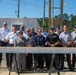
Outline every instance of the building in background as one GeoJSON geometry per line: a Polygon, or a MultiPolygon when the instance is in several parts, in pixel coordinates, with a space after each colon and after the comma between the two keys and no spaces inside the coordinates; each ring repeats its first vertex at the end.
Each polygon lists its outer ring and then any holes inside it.
{"type": "Polygon", "coordinates": [[[7,22],[8,26],[8,28],[10,28],[14,25],[17,26],[17,30],[19,30],[21,25],[24,25],[25,26],[25,30],[28,26],[29,28],[34,27],[36,33],[39,28],[40,30],[40,25],[39,24],[35,18],[0,18],[0,27],[2,27],[3,23],[6,22],[7,22]]]}

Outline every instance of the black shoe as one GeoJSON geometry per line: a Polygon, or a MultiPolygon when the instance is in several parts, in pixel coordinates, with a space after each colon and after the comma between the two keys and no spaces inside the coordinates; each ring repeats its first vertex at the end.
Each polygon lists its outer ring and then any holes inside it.
{"type": "Polygon", "coordinates": [[[47,68],[47,70],[50,70],[50,68],[47,68]]]}
{"type": "Polygon", "coordinates": [[[74,69],[72,68],[70,68],[69,71],[74,71],[74,69]]]}
{"type": "Polygon", "coordinates": [[[63,70],[63,68],[59,68],[59,70],[63,70]]]}
{"type": "Polygon", "coordinates": [[[40,68],[35,69],[38,71],[40,71],[40,68]]]}
{"type": "Polygon", "coordinates": [[[43,66],[40,66],[40,69],[43,69],[43,66]]]}
{"type": "Polygon", "coordinates": [[[40,68],[40,72],[43,72],[45,70],[41,69],[40,68]]]}
{"type": "Polygon", "coordinates": [[[7,65],[7,68],[9,68],[9,65],[7,65]]]}

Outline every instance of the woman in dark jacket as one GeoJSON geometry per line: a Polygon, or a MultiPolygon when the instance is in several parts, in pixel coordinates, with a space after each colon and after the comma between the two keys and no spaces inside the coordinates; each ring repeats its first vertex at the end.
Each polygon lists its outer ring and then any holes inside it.
{"type": "MultiPolygon", "coordinates": [[[[42,30],[38,30],[37,36],[35,37],[34,42],[34,46],[37,47],[44,47],[45,45],[45,38],[42,36],[41,31],[42,30]]],[[[34,60],[36,63],[35,62],[35,67],[38,69],[43,69],[44,61],[44,54],[35,54],[34,56],[34,60]]]]}

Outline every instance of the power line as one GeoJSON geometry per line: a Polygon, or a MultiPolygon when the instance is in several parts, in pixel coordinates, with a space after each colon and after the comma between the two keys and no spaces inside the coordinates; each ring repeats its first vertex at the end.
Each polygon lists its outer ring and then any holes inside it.
{"type": "MultiPolygon", "coordinates": [[[[28,5],[29,5],[31,6],[29,7],[34,6],[34,8],[38,8],[41,9],[42,8],[43,10],[43,5],[37,5],[29,2],[25,2],[27,3],[23,6],[28,5]]],[[[24,2],[21,1],[21,3],[25,4],[24,3],[24,2]]],[[[46,7],[45,10],[48,10],[46,7]]],[[[46,3],[45,2],[45,4],[46,4],[46,3]]]]}
{"type": "Polygon", "coordinates": [[[21,17],[20,16],[20,0],[14,0],[12,1],[17,1],[19,3],[17,4],[18,8],[17,11],[14,12],[17,13],[17,18],[21,17]]]}
{"type": "MultiPolygon", "coordinates": [[[[28,7],[26,7],[26,9],[30,10],[34,12],[41,13],[41,12],[34,10],[28,7]]],[[[25,9],[25,8],[23,8],[21,5],[22,9],[25,9]]]]}
{"type": "Polygon", "coordinates": [[[20,2],[26,5],[27,4],[34,5],[40,7],[38,6],[43,6],[43,4],[38,3],[34,3],[26,1],[27,2],[22,1],[20,2]]]}
{"type": "MultiPolygon", "coordinates": [[[[75,8],[74,3],[70,1],[66,2],[66,5],[67,7],[64,6],[64,11],[73,12],[74,10],[70,10],[71,8],[75,8]],[[70,3],[71,2],[71,3],[70,3]],[[67,5],[68,4],[68,5],[67,5]]],[[[58,5],[58,1],[57,0],[55,0],[55,2],[58,5]]],[[[64,1],[65,2],[65,1],[64,1]]]]}
{"type": "MultiPolygon", "coordinates": [[[[33,6],[36,8],[41,8],[43,7],[39,5],[38,7],[36,4],[27,3],[24,5],[28,5],[33,6]],[[30,5],[30,4],[31,4],[32,5],[30,5]]],[[[22,3],[23,3],[23,2],[22,1],[22,3]]]]}
{"type": "Polygon", "coordinates": [[[2,14],[0,14],[2,17],[2,15],[9,16],[14,16],[14,15],[2,14]]]}
{"type": "MultiPolygon", "coordinates": [[[[42,14],[42,11],[43,11],[43,0],[34,0],[31,2],[27,0],[21,0],[21,3],[23,3],[23,4],[21,4],[21,6],[20,7],[21,9],[25,9],[26,10],[26,9],[31,11],[37,13],[37,14],[42,14]],[[22,7],[24,3],[25,8],[24,7],[22,7]],[[28,7],[25,6],[28,5],[28,7]],[[33,8],[36,8],[36,9],[33,9],[33,8]],[[38,10],[38,8],[40,9],[38,10]],[[29,6],[31,6],[29,7],[29,6]],[[33,7],[31,8],[31,7],[33,7]]],[[[70,12],[71,13],[72,12],[72,13],[75,12],[75,10],[70,10],[72,8],[76,9],[74,5],[76,4],[71,0],[71,1],[69,1],[66,3],[66,7],[64,6],[64,12],[67,12],[67,13],[70,12]],[[72,2],[71,1],[72,1],[72,2]]],[[[18,6],[18,5],[15,5],[17,3],[15,2],[15,4],[13,4],[11,3],[10,5],[9,3],[0,2],[0,4],[5,5],[5,6],[7,5],[7,6],[18,6]]],[[[46,8],[45,9],[46,11],[45,12],[48,12],[47,4],[48,5],[48,0],[46,0],[45,4],[46,4],[46,8]]],[[[59,1],[58,0],[55,0],[56,5],[59,5],[59,3],[58,3],[59,1]]],[[[14,1],[18,1],[18,0],[14,0],[14,1]]],[[[18,11],[15,12],[18,13],[18,11]]],[[[58,12],[58,11],[55,11],[55,12],[58,12]]],[[[20,11],[19,11],[20,12],[20,11]]],[[[22,11],[21,12],[22,12],[22,11]]],[[[17,16],[18,16],[18,15],[17,16]]]]}
{"type": "Polygon", "coordinates": [[[14,5],[5,3],[0,3],[0,4],[4,5],[13,6],[18,6],[16,5],[12,4],[14,5]]]}

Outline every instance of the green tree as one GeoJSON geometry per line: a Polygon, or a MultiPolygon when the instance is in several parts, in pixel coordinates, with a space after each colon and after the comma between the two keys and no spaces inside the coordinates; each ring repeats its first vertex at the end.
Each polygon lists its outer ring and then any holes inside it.
{"type": "Polygon", "coordinates": [[[69,20],[69,17],[67,13],[64,13],[63,16],[63,20],[69,20]]]}
{"type": "MultiPolygon", "coordinates": [[[[63,25],[66,25],[64,24],[68,25],[70,31],[73,31],[74,27],[73,29],[74,25],[76,25],[76,15],[72,15],[74,14],[69,15],[66,13],[64,13],[63,16],[63,25]]],[[[49,21],[48,17],[45,17],[45,21],[44,26],[45,24],[46,31],[48,31],[48,21],[49,23],[48,19],[49,21]]],[[[38,21],[40,26],[43,26],[43,18],[37,18],[38,21]]],[[[60,13],[59,15],[55,15],[54,18],[56,20],[60,19],[60,13]]]]}

